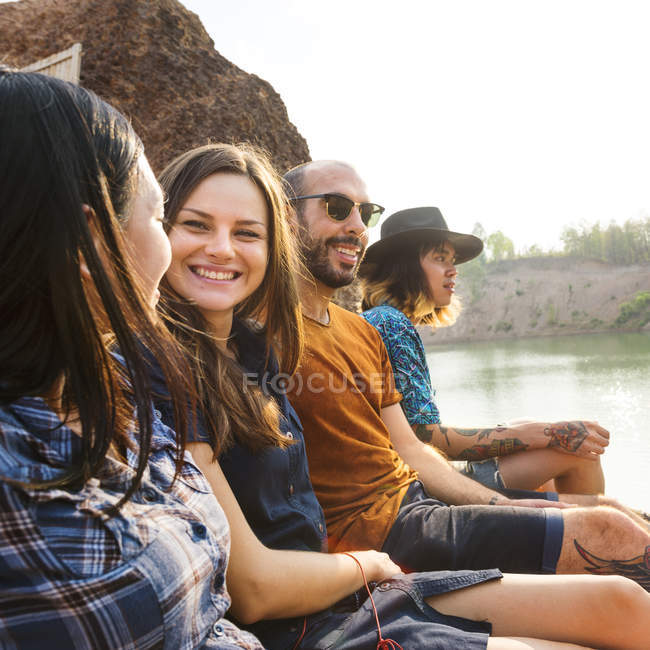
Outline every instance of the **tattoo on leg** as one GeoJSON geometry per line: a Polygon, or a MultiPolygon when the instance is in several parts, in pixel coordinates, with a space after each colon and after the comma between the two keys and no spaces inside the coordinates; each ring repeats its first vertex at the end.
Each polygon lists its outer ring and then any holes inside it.
{"type": "Polygon", "coordinates": [[[646,591],[650,591],[650,546],[647,546],[644,554],[627,560],[608,560],[598,557],[587,551],[574,538],[574,544],[577,551],[589,564],[583,568],[590,573],[598,575],[608,575],[615,574],[625,576],[639,583],[646,591]]]}
{"type": "Polygon", "coordinates": [[[477,460],[483,460],[493,457],[506,455],[525,450],[529,447],[519,439],[513,438],[506,439],[492,440],[490,444],[475,445],[462,451],[458,457],[463,459],[472,461],[477,460]]]}
{"type": "Polygon", "coordinates": [[[577,421],[575,422],[567,422],[554,424],[549,426],[544,429],[544,434],[551,439],[547,446],[561,449],[570,452],[575,452],[581,446],[588,434],[587,430],[582,422],[577,421]]]}

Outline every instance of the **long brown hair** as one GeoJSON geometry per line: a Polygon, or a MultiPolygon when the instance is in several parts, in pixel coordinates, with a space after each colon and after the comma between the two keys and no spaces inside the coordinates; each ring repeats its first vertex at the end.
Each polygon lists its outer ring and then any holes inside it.
{"type": "Polygon", "coordinates": [[[387,303],[403,312],[414,324],[429,325],[433,328],[452,325],[460,312],[460,300],[454,295],[449,305],[442,307],[436,306],[431,295],[421,264],[422,257],[432,250],[441,251],[445,243],[444,240],[423,242],[415,249],[396,253],[394,257],[384,260],[380,263],[362,265],[361,274],[362,309],[366,310],[387,303]]]}
{"type": "MultiPolygon", "coordinates": [[[[54,480],[28,484],[37,489],[59,485],[75,489],[100,471],[109,449],[122,454],[133,444],[129,431],[136,406],[138,460],[135,475],[113,512],[129,499],[140,483],[148,462],[152,428],[148,364],[144,352],[144,347],[159,361],[176,405],[186,405],[183,358],[174,341],[150,311],[127,253],[123,230],[138,181],[137,163],[143,145],[125,117],[90,91],[44,75],[11,71],[0,66],[0,178],[0,279],[0,404],[9,404],[24,396],[60,395],[63,422],[74,412],[81,427],[82,450],[79,457],[54,480]],[[82,262],[90,272],[92,287],[83,281],[82,262]],[[109,333],[123,362],[112,355],[109,333]],[[86,203],[93,211],[89,219],[82,207],[86,203]]],[[[177,451],[177,469],[183,457],[185,409],[175,408],[180,441],[177,451]]]]}
{"type": "MultiPolygon", "coordinates": [[[[240,319],[250,319],[263,324],[261,331],[266,343],[267,363],[272,350],[278,354],[281,372],[292,375],[298,365],[303,345],[302,322],[295,276],[300,266],[288,221],[289,204],[283,190],[281,181],[264,152],[250,145],[209,144],[186,152],[170,163],[161,174],[159,180],[167,196],[165,211],[167,228],[172,229],[179,212],[194,189],[209,176],[219,173],[237,174],[247,177],[261,190],[267,204],[269,248],[267,268],[263,281],[252,294],[235,308],[235,316],[240,319]]],[[[215,455],[227,450],[236,440],[255,452],[272,445],[286,447],[290,442],[280,432],[278,426],[278,410],[274,400],[264,395],[258,387],[249,387],[242,368],[219,349],[209,332],[206,320],[198,307],[177,294],[167,281],[163,279],[161,307],[169,328],[185,350],[195,378],[202,412],[215,455]]]]}

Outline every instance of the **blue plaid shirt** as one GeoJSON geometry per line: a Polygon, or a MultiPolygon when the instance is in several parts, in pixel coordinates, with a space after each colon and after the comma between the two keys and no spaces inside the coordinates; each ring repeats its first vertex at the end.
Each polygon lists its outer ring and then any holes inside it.
{"type": "Polygon", "coordinates": [[[175,434],[156,418],[149,464],[142,486],[115,517],[108,519],[104,511],[119,500],[131,479],[136,462],[135,454],[129,452],[126,463],[107,457],[99,474],[77,491],[60,488],[33,490],[10,485],[6,480],[35,481],[55,478],[81,454],[81,439],[62,424],[41,398],[25,398],[0,409],[0,628],[0,647],[9,649],[130,648],[262,648],[254,636],[237,628],[223,617],[230,604],[224,581],[230,542],[227,520],[204,478],[187,453],[181,475],[168,492],[174,472],[175,434]]]}
{"type": "Polygon", "coordinates": [[[435,392],[432,388],[423,342],[415,327],[407,316],[399,310],[387,303],[364,311],[361,315],[379,332],[388,352],[395,379],[396,387],[403,397],[401,405],[409,424],[440,424],[440,413],[434,401],[435,392]]]}

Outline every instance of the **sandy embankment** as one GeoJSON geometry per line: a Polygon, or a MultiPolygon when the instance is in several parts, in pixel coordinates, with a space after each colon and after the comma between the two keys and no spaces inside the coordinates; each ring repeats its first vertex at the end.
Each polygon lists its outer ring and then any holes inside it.
{"type": "MultiPolygon", "coordinates": [[[[536,258],[501,262],[487,271],[478,299],[472,302],[469,287],[463,287],[462,266],[459,267],[458,294],[463,301],[464,309],[455,325],[449,328],[443,328],[434,334],[428,327],[421,330],[425,345],[474,340],[482,340],[604,332],[616,329],[639,330],[638,320],[620,328],[614,323],[620,312],[620,305],[632,299],[641,291],[650,291],[650,265],[616,266],[601,262],[559,258],[536,258]]],[[[650,323],[643,328],[650,329],[650,323]]]]}

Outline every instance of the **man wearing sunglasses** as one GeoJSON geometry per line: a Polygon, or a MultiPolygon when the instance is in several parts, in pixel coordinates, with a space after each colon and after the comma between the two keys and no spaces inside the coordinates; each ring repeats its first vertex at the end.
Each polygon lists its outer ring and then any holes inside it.
{"type": "Polygon", "coordinates": [[[302,421],[313,487],[325,513],[331,552],[369,548],[386,551],[396,563],[408,570],[483,569],[494,567],[513,573],[622,573],[650,589],[650,532],[645,525],[612,508],[563,508],[564,504],[535,498],[535,493],[509,491],[506,497],[456,472],[434,448],[421,442],[415,435],[400,406],[386,349],[377,331],[363,319],[329,302],[336,289],[352,283],[368,242],[368,230],[384,209],[369,200],[364,182],[350,165],[334,161],[317,161],[294,168],[284,176],[295,210],[293,222],[305,263],[313,278],[299,278],[306,344],[302,365],[289,383],[289,397],[302,421]]]}
{"type": "Polygon", "coordinates": [[[305,185],[299,182],[294,186],[291,199],[299,219],[301,250],[307,266],[317,282],[324,282],[318,295],[326,295],[328,286],[334,289],[350,284],[355,277],[368,242],[368,228],[377,224],[384,210],[382,206],[368,201],[367,192],[364,184],[352,168],[342,163],[323,163],[310,163],[309,170],[321,169],[322,183],[315,185],[330,188],[327,192],[304,191],[305,185]],[[324,213],[328,218],[324,220],[320,219],[324,213]]]}

